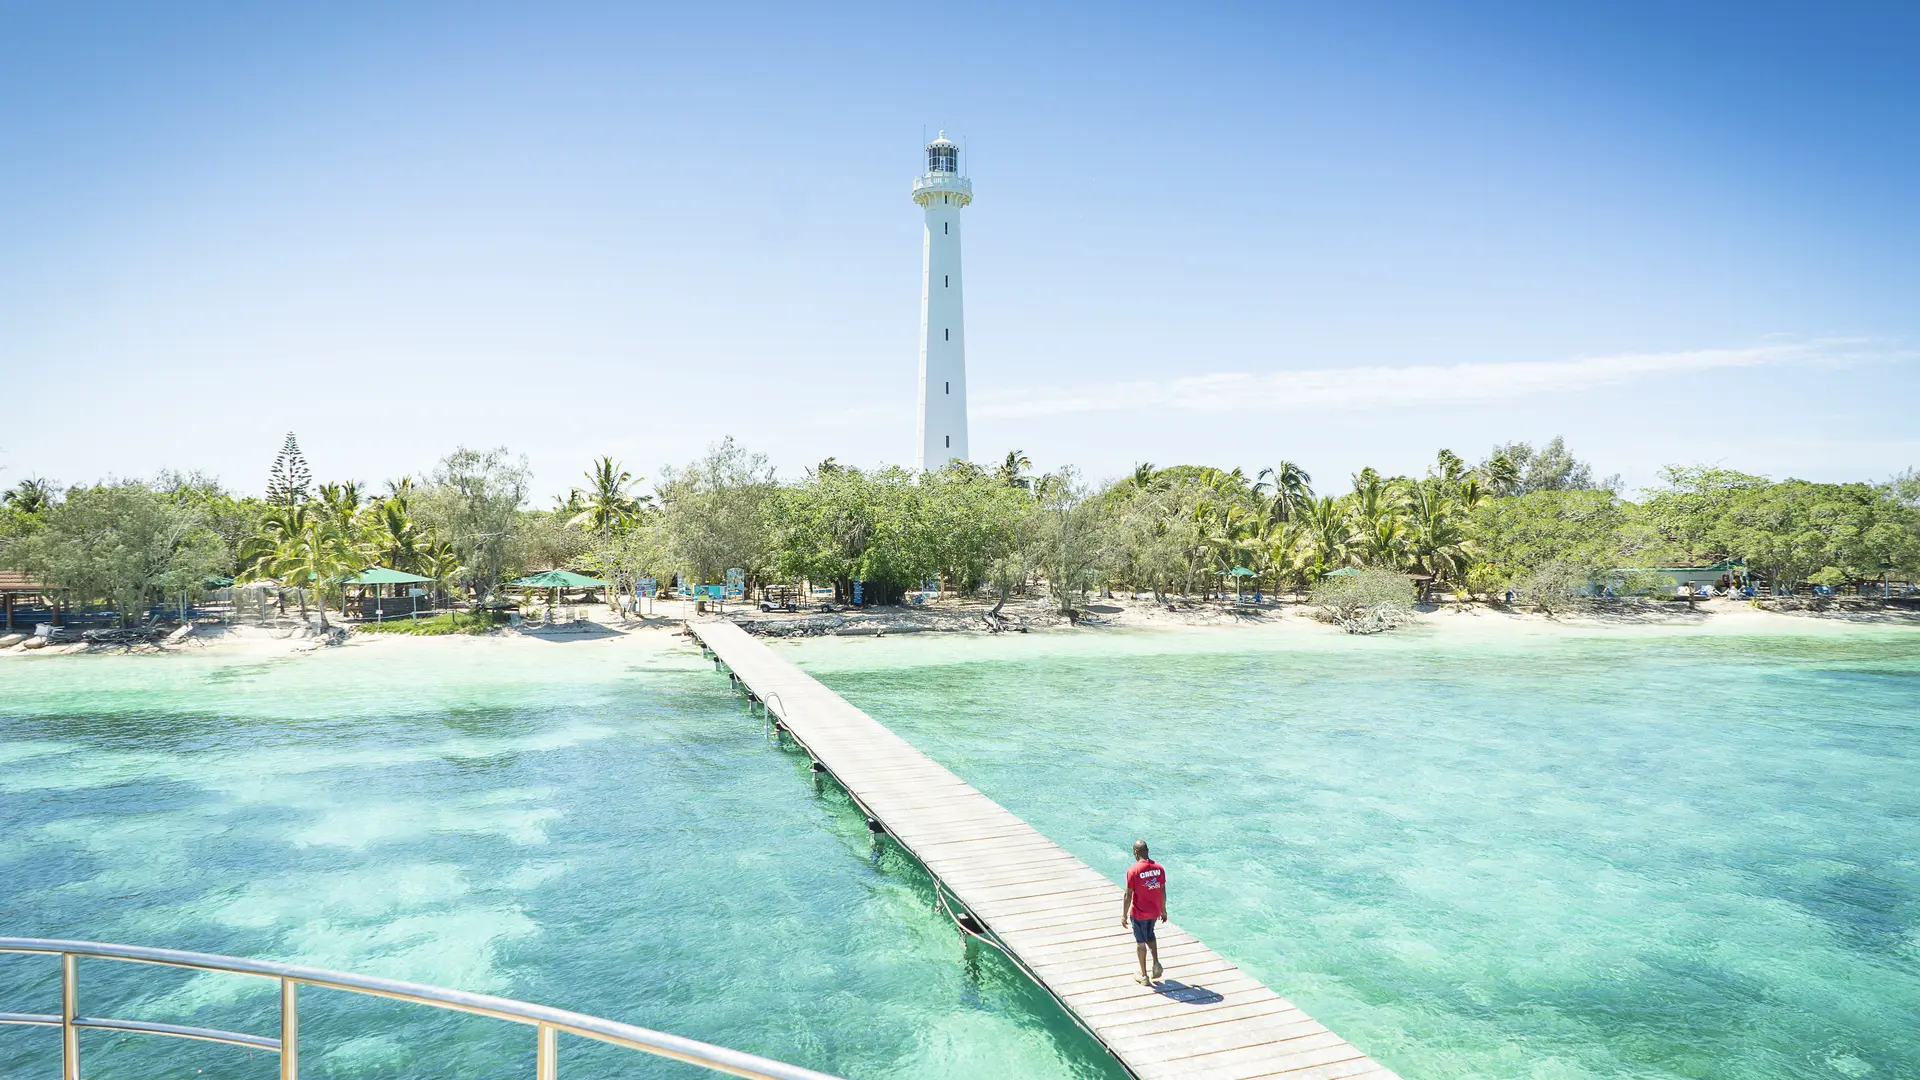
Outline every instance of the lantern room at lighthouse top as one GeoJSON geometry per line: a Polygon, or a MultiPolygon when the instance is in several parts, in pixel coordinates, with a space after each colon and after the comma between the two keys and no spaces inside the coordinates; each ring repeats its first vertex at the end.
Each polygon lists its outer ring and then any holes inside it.
{"type": "Polygon", "coordinates": [[[962,206],[969,205],[973,196],[970,181],[959,172],[959,147],[947,138],[943,130],[926,148],[926,171],[913,182],[913,200],[923,207],[934,201],[962,206]]]}

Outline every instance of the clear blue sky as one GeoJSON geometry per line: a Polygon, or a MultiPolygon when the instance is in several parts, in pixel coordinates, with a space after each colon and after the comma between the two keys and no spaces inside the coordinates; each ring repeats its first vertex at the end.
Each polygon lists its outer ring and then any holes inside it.
{"type": "Polygon", "coordinates": [[[1150,6],[674,6],[108,5],[0,2],[0,484],[37,474],[69,482],[195,467],[257,492],[285,430],[296,429],[319,477],[373,482],[425,468],[452,446],[505,444],[530,456],[544,502],[603,452],[650,478],[731,432],[793,474],[828,454],[855,463],[912,462],[921,226],[907,193],[924,138],[941,126],[966,143],[978,200],[967,212],[968,331],[975,456],[1021,447],[1044,469],[1070,461],[1101,477],[1144,461],[1259,466],[1290,457],[1331,488],[1360,465],[1417,471],[1440,445],[1475,459],[1497,441],[1566,435],[1576,452],[1638,486],[1666,462],[1713,461],[1780,476],[1877,479],[1920,461],[1920,8],[1813,4],[1150,6]]]}

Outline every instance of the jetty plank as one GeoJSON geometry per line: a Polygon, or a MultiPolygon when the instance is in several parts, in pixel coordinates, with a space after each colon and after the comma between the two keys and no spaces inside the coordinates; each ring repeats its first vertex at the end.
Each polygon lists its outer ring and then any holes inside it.
{"type": "Polygon", "coordinates": [[[1158,933],[1167,976],[1153,987],[1139,985],[1132,936],[1119,922],[1121,888],[729,621],[688,622],[687,629],[901,846],[914,856],[1017,963],[1090,1031],[1139,1080],[1179,1077],[1189,1080],[1400,1080],[1396,1076],[1174,923],[1162,923],[1158,933]]]}

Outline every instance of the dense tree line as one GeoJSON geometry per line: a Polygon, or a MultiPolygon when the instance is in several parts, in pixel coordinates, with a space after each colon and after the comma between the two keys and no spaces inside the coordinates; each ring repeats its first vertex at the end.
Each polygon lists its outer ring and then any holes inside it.
{"type": "Polygon", "coordinates": [[[1920,483],[1911,472],[1881,485],[1775,481],[1714,468],[1672,467],[1638,503],[1622,497],[1617,477],[1600,479],[1557,438],[1542,446],[1507,443],[1474,465],[1444,449],[1420,476],[1391,476],[1363,467],[1334,492],[1317,491],[1307,471],[1285,460],[1255,474],[1202,466],[1140,467],[1118,480],[1091,486],[1069,469],[1038,476],[1016,450],[994,469],[963,462],[921,475],[897,468],[862,470],[828,459],[789,484],[778,482],[764,459],[727,440],[701,460],[667,474],[658,505],[622,524],[616,542],[591,549],[585,560],[603,570],[717,581],[726,567],[740,567],[752,581],[811,581],[846,599],[855,580],[883,599],[910,588],[1006,592],[1043,583],[1064,609],[1096,589],[1204,596],[1257,588],[1301,592],[1343,567],[1384,569],[1411,576],[1421,593],[1563,595],[1597,581],[1650,587],[1658,578],[1640,571],[1737,559],[1770,583],[1857,586],[1885,575],[1910,578],[1920,572],[1920,483]]]}
{"type": "Polygon", "coordinates": [[[1329,490],[1286,460],[1250,476],[1238,468],[1142,465],[1120,479],[1091,485],[1069,468],[1039,475],[1017,450],[992,468],[961,462],[926,474],[890,467],[864,470],[829,459],[784,483],[765,459],[728,438],[695,462],[664,470],[652,495],[611,457],[592,462],[580,486],[546,510],[530,507],[527,465],[503,449],[454,451],[425,477],[392,480],[376,495],[354,481],[315,484],[292,434],[269,471],[265,498],[236,497],[205,477],[176,475],[65,488],[34,478],[15,484],[0,503],[0,563],[40,575],[55,589],[128,612],[192,592],[210,578],[272,579],[321,605],[340,596],[338,581],[376,564],[429,577],[439,589],[484,603],[512,576],[559,566],[594,573],[631,592],[642,579],[718,582],[735,567],[752,583],[811,581],[848,601],[860,581],[870,601],[889,602],[911,588],[995,596],[1042,589],[1065,611],[1103,589],[1203,597],[1255,590],[1303,592],[1345,567],[1407,574],[1421,592],[1477,596],[1512,590],[1547,601],[1599,580],[1634,586],[1633,569],[1739,560],[1768,582],[1841,586],[1920,575],[1920,477],[1911,471],[1884,483],[1831,484],[1765,478],[1715,467],[1672,467],[1636,503],[1557,440],[1500,445],[1475,465],[1444,449],[1420,476],[1386,475],[1365,467],[1329,490]]]}

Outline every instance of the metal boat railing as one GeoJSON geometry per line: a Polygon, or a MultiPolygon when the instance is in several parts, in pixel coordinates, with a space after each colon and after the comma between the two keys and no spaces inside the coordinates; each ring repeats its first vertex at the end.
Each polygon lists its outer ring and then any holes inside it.
{"type": "Polygon", "coordinates": [[[322,969],[194,952],[79,941],[0,937],[0,953],[58,955],[62,975],[61,1014],[0,1013],[0,1025],[58,1026],[62,1032],[62,1079],[80,1080],[79,1031],[86,1029],[169,1036],[279,1053],[281,1080],[298,1080],[298,987],[306,985],[404,1001],[525,1024],[537,1028],[536,1080],[558,1080],[557,1035],[563,1032],[753,1080],[838,1080],[827,1074],[691,1039],[583,1014],[509,999],[396,980],[322,969]],[[86,1017],[79,1014],[79,960],[85,957],[254,976],[278,980],[280,993],[280,1037],[154,1022],[86,1017]]]}

